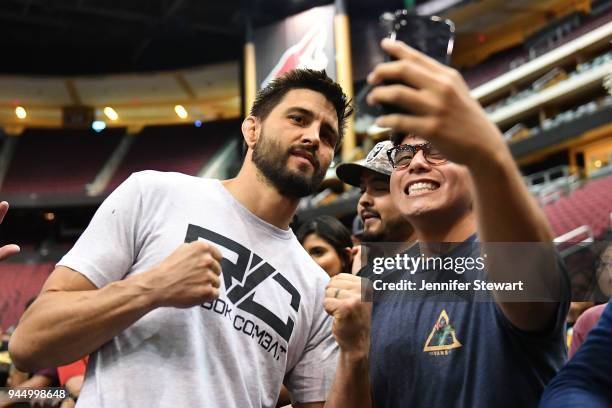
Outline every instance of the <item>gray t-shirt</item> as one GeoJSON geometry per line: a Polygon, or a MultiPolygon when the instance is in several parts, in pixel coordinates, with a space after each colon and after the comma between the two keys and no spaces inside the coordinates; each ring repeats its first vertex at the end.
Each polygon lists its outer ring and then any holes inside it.
{"type": "Polygon", "coordinates": [[[182,243],[200,239],[213,243],[223,254],[220,297],[216,301],[187,309],[159,308],[150,312],[92,354],[78,407],[198,407],[217,408],[274,407],[283,379],[297,402],[324,401],[335,373],[338,349],[331,333],[331,319],[323,309],[324,289],[329,277],[309,257],[290,230],[282,230],[261,220],[236,201],[218,180],[204,179],[179,174],[145,171],[134,174],[105,200],[76,244],[58,264],[78,271],[100,288],[112,282],[149,270],[169,255],[182,243]]]}

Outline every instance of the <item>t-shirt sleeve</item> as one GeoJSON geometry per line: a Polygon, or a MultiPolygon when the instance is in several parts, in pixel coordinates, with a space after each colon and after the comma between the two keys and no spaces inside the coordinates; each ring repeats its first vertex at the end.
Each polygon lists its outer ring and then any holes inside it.
{"type": "Polygon", "coordinates": [[[137,174],[133,174],[114,191],[107,198],[98,209],[86,229],[79,238],[73,248],[58,262],[57,266],[65,266],[79,272],[89,279],[93,284],[100,288],[111,282],[122,279],[133,264],[138,253],[139,238],[136,226],[142,204],[137,174]]]}
{"type": "Polygon", "coordinates": [[[317,303],[316,315],[309,339],[301,356],[294,368],[288,373],[285,383],[292,395],[292,404],[325,401],[332,384],[335,374],[338,355],[338,346],[332,334],[332,325],[333,319],[324,311],[321,294],[317,303]]]}
{"type": "Polygon", "coordinates": [[[569,308],[571,296],[571,289],[566,267],[564,262],[560,255],[556,253],[556,272],[558,275],[560,284],[559,289],[558,300],[558,307],[551,323],[548,328],[540,331],[531,332],[523,331],[515,326],[506,318],[498,304],[494,303],[498,320],[505,329],[521,337],[531,341],[535,339],[546,341],[556,340],[565,330],[566,318],[569,308]]]}

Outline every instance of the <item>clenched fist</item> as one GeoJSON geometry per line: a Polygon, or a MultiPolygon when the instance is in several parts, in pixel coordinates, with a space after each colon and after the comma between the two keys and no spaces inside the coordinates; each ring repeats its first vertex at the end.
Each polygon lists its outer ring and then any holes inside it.
{"type": "Polygon", "coordinates": [[[333,328],[333,334],[342,351],[367,355],[369,348],[371,310],[373,304],[362,301],[362,285],[366,284],[367,280],[350,274],[342,273],[331,278],[326,288],[324,306],[327,313],[334,317],[333,328]]]}
{"type": "Polygon", "coordinates": [[[221,272],[220,263],[222,255],[218,249],[212,245],[201,241],[196,241],[182,244],[170,255],[156,267],[144,273],[140,277],[142,283],[155,293],[157,307],[167,307],[188,308],[218,298],[219,294],[220,280],[219,276],[221,272]]]}

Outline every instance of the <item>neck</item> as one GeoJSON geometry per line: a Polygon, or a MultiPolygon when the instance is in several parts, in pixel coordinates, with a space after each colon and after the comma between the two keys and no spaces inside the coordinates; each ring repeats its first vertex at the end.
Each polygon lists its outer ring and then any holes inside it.
{"type": "Polygon", "coordinates": [[[403,237],[397,240],[390,240],[393,244],[390,249],[392,253],[389,255],[399,254],[403,253],[408,249],[415,243],[417,239],[416,233],[413,229],[412,232],[408,237],[403,237]]]}
{"type": "Polygon", "coordinates": [[[476,222],[474,212],[469,210],[459,216],[447,221],[438,216],[426,219],[420,219],[415,221],[411,220],[415,228],[417,238],[419,242],[428,243],[463,242],[476,232],[476,222]]]}
{"type": "Polygon", "coordinates": [[[251,169],[248,168],[249,164],[245,163],[238,174],[235,178],[223,181],[223,185],[234,197],[239,202],[246,208],[259,218],[281,229],[287,230],[296,210],[299,200],[300,199],[283,197],[259,172],[254,165],[250,164],[251,169]]]}

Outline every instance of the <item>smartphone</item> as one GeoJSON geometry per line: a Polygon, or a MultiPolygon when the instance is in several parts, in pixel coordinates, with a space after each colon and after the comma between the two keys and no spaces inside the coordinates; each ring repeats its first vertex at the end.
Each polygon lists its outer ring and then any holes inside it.
{"type": "Polygon", "coordinates": [[[391,29],[386,36],[394,40],[398,40],[403,42],[438,61],[443,64],[449,65],[454,43],[454,36],[455,30],[454,23],[448,19],[443,19],[437,16],[420,16],[408,13],[408,10],[398,10],[394,13],[392,22],[380,22],[384,32],[391,29]]]}
{"type": "MultiPolygon", "coordinates": [[[[452,21],[435,16],[419,16],[411,13],[403,8],[392,13],[388,12],[380,16],[379,31],[380,39],[385,38],[401,41],[443,64],[449,65],[453,49],[455,28],[452,21]]],[[[392,105],[381,104],[376,110],[377,116],[393,113],[408,113],[392,105]]],[[[390,61],[395,59],[381,50],[382,61],[390,61]]],[[[392,84],[385,81],[385,85],[392,84]]]]}

